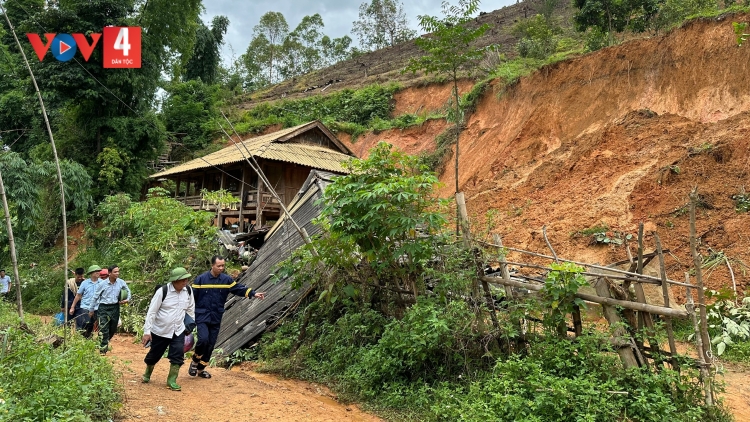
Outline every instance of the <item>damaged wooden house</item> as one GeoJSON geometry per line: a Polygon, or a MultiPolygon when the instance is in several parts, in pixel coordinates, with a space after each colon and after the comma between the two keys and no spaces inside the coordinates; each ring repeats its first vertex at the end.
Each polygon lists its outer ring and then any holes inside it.
{"type": "MultiPolygon", "coordinates": [[[[216,346],[226,356],[248,344],[274,325],[283,316],[303,299],[309,285],[297,290],[291,288],[287,275],[283,276],[274,274],[278,264],[290,257],[295,250],[306,243],[290,219],[282,215],[281,219],[266,233],[263,245],[249,268],[238,277],[237,282],[266,293],[265,300],[252,300],[230,295],[225,305],[225,310],[216,346]]],[[[288,206],[289,212],[296,224],[303,228],[312,237],[321,232],[321,227],[312,223],[320,214],[322,206],[319,202],[324,190],[333,180],[336,174],[317,170],[312,170],[296,196],[288,206]]]]}
{"type": "Polygon", "coordinates": [[[237,232],[245,232],[254,227],[272,226],[282,215],[282,207],[262,183],[258,183],[258,177],[244,158],[252,154],[255,158],[284,205],[288,205],[300,190],[313,169],[340,174],[346,173],[341,164],[356,155],[318,120],[304,124],[252,138],[199,158],[178,165],[150,176],[153,181],[160,182],[172,179],[176,184],[175,197],[190,207],[214,212],[217,216],[215,224],[220,227],[236,226],[237,232]],[[208,201],[201,193],[205,189],[208,193],[224,189],[239,201],[227,204],[218,204],[208,201]]]}

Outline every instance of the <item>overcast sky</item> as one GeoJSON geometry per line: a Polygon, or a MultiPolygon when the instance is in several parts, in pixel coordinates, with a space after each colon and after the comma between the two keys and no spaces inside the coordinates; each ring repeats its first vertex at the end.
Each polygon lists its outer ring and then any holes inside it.
{"type": "MultiPolygon", "coordinates": [[[[333,38],[349,35],[353,40],[353,46],[358,44],[357,38],[351,34],[352,22],[358,19],[359,5],[366,0],[319,0],[315,1],[295,0],[205,0],[204,5],[206,10],[202,18],[208,26],[215,15],[226,15],[230,21],[223,53],[224,59],[231,59],[232,49],[237,57],[244,53],[251,39],[253,27],[258,24],[260,16],[270,11],[282,12],[291,30],[295,28],[304,16],[319,13],[325,25],[323,33],[333,38]]],[[[417,15],[441,16],[441,0],[403,0],[406,15],[412,28],[418,31],[417,15]]],[[[485,0],[480,2],[480,10],[490,12],[510,4],[516,3],[516,0],[485,0]]],[[[452,0],[450,4],[457,4],[457,0],[452,0]]]]}

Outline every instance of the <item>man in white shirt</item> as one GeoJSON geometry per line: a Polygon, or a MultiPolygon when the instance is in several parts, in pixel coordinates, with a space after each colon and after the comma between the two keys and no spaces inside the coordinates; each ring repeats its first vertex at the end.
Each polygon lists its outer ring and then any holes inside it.
{"type": "Polygon", "coordinates": [[[179,371],[184,362],[184,351],[186,328],[184,322],[186,314],[195,320],[195,301],[191,288],[187,286],[190,275],[185,268],[178,267],[173,270],[166,286],[157,288],[149,306],[145,320],[142,344],[147,347],[150,342],[150,349],[143,361],[148,365],[141,381],[148,383],[155,365],[161,358],[168,347],[168,358],[170,362],[170,369],[166,385],[172,390],[180,392],[181,388],[176,382],[179,371]]]}
{"type": "Polygon", "coordinates": [[[0,272],[0,299],[7,299],[10,297],[9,294],[12,284],[11,277],[7,276],[3,268],[0,272]]]}

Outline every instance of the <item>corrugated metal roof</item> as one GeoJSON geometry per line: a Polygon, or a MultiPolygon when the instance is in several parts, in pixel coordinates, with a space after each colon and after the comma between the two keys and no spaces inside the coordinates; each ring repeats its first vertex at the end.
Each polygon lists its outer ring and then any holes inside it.
{"type": "Polygon", "coordinates": [[[284,138],[308,126],[311,129],[317,127],[325,128],[321,123],[317,122],[308,123],[246,140],[236,146],[231,145],[221,150],[176,166],[150,176],[152,179],[187,172],[198,169],[229,164],[244,161],[248,155],[248,151],[257,158],[287,162],[339,173],[347,173],[340,163],[352,158],[352,156],[319,146],[283,142],[284,138]]]}

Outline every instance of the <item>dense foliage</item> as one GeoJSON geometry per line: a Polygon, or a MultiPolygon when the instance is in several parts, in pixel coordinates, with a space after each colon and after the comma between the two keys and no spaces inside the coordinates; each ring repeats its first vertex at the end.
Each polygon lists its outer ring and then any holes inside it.
{"type": "Polygon", "coordinates": [[[625,370],[611,347],[608,335],[593,328],[575,339],[558,336],[561,319],[580,303],[573,295],[585,282],[576,265],[560,264],[549,273],[541,296],[527,301],[504,302],[505,310],[497,313],[498,325],[491,324],[486,305],[471,298],[477,274],[472,252],[450,242],[438,202],[426,203],[433,185],[430,173],[412,159],[381,144],[364,160],[354,161],[352,175],[336,179],[323,196],[325,233],[313,242],[317,255],[303,249],[280,270],[293,272],[297,285],[312,284],[319,291],[300,314],[263,339],[258,354],[267,369],[330,384],[347,399],[362,400],[397,419],[434,420],[599,421],[622,420],[655,421],[730,421],[720,406],[708,409],[703,406],[702,385],[693,369],[651,371],[647,369],[625,370]],[[535,317],[522,341],[517,325],[523,315],[535,317]],[[411,247],[418,244],[420,259],[415,259],[411,247]],[[522,347],[508,347],[511,342],[522,347]]]}
{"type": "Polygon", "coordinates": [[[103,262],[120,265],[121,271],[152,275],[154,280],[165,280],[173,267],[182,266],[191,271],[196,268],[204,269],[211,255],[216,252],[214,239],[216,228],[210,225],[211,214],[203,211],[194,211],[189,207],[174,199],[166,196],[166,191],[160,188],[151,188],[144,202],[134,202],[127,195],[121,194],[107,197],[97,208],[97,212],[102,221],[102,226],[90,232],[94,242],[93,246],[102,254],[103,262]]]}
{"type": "Polygon", "coordinates": [[[0,302],[0,421],[96,421],[111,420],[120,406],[122,395],[122,388],[110,362],[98,354],[96,343],[77,336],[68,339],[64,347],[55,347],[44,340],[50,336],[63,336],[62,329],[53,329],[50,324],[43,324],[36,318],[27,319],[28,326],[23,329],[19,327],[17,316],[9,303],[0,302]]]}

